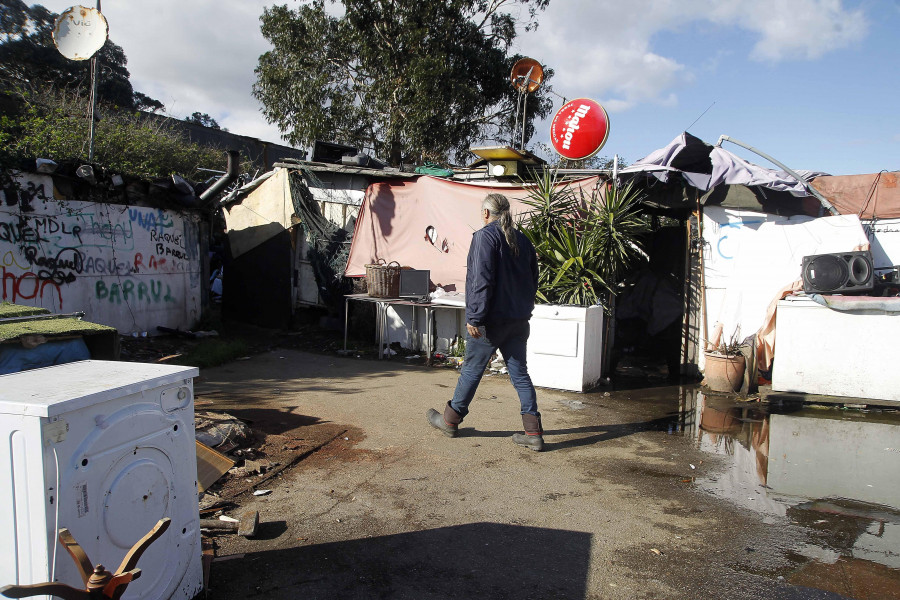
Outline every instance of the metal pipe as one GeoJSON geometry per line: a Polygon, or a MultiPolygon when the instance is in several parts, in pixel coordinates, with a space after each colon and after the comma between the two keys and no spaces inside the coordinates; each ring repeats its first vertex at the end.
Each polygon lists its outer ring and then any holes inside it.
{"type": "Polygon", "coordinates": [[[237,179],[240,169],[240,152],[236,150],[227,150],[228,159],[226,172],[224,176],[222,177],[200,195],[201,202],[206,202],[217,195],[235,180],[237,179]]]}
{"type": "Polygon", "coordinates": [[[17,323],[25,322],[49,320],[69,318],[73,318],[80,321],[86,314],[82,311],[72,313],[64,314],[41,314],[12,317],[0,318],[0,324],[17,323]]]}
{"type": "Polygon", "coordinates": [[[733,139],[726,135],[721,135],[715,145],[716,147],[720,147],[724,141],[729,141],[750,151],[768,160],[774,164],[780,167],[802,184],[811,195],[817,198],[825,209],[835,216],[839,215],[838,211],[828,200],[797,173],[779,161],[767,154],[762,152],[755,148],[738,140],[733,139]]]}
{"type": "MultiPolygon", "coordinates": [[[[91,76],[90,113],[88,160],[89,163],[93,161],[94,147],[94,141],[96,125],[96,120],[95,115],[98,89],[99,69],[99,56],[100,50],[91,59],[91,76]]],[[[101,13],[101,1],[97,0],[96,5],[97,12],[101,13]]]]}

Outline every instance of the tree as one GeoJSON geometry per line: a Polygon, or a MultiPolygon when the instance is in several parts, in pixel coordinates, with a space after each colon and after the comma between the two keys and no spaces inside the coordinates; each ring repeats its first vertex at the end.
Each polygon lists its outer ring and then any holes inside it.
{"type": "MultiPolygon", "coordinates": [[[[575,160],[564,158],[551,146],[538,141],[537,146],[539,155],[543,155],[547,162],[546,167],[550,169],[592,169],[613,171],[614,166],[614,158],[606,155],[602,155],[598,154],[585,159],[575,160]]],[[[619,156],[618,163],[618,168],[622,168],[629,165],[626,161],[619,156]]]]}
{"type": "MultiPolygon", "coordinates": [[[[341,0],[343,16],[333,16],[323,0],[313,0],[293,11],[282,5],[263,10],[261,31],[274,48],[259,58],[254,94],[261,102],[266,119],[279,127],[285,140],[295,145],[310,144],[318,138],[357,145],[389,160],[395,166],[405,162],[444,162],[461,156],[475,141],[511,142],[517,94],[509,82],[509,71],[517,56],[508,54],[518,26],[536,27],[535,13],[544,9],[550,0],[341,0]],[[524,23],[517,21],[519,14],[527,15],[524,23]]],[[[533,134],[533,119],[548,115],[552,104],[541,90],[529,97],[525,139],[533,134]]],[[[545,79],[553,75],[551,69],[545,69],[545,79]]]]}
{"type": "Polygon", "coordinates": [[[209,128],[220,130],[221,128],[216,120],[206,113],[201,113],[197,110],[188,117],[184,119],[185,122],[194,124],[209,128]]]}
{"type": "MultiPolygon", "coordinates": [[[[27,6],[22,0],[0,0],[0,83],[4,88],[29,89],[33,90],[51,87],[77,89],[86,92],[90,87],[90,61],[72,61],[62,56],[53,43],[52,32],[57,15],[40,5],[27,6]]],[[[98,53],[101,66],[98,84],[98,98],[102,101],[121,108],[156,111],[164,108],[160,102],[134,90],[129,80],[130,75],[126,67],[127,59],[122,48],[108,39],[98,53]]]]}

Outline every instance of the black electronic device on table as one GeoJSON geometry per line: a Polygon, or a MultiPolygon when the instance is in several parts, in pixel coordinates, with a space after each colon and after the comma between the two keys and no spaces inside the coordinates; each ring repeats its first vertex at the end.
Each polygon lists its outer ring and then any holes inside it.
{"type": "Polygon", "coordinates": [[[857,294],[870,293],[874,286],[874,271],[872,254],[868,251],[853,251],[847,252],[804,256],[802,260],[802,279],[804,292],[823,294],[857,294]]]}
{"type": "Polygon", "coordinates": [[[430,299],[429,295],[430,291],[430,270],[404,269],[400,271],[399,286],[399,297],[417,302],[428,302],[430,299]]]}

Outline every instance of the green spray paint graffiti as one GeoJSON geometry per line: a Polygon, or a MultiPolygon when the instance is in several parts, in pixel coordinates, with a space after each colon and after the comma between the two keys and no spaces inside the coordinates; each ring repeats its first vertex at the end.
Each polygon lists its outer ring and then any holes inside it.
{"type": "Polygon", "coordinates": [[[126,279],[120,283],[113,283],[109,285],[99,279],[95,284],[95,294],[98,300],[107,300],[111,303],[117,304],[133,302],[152,304],[165,303],[175,303],[176,299],[172,295],[170,285],[157,280],[152,280],[148,282],[126,279]],[[165,285],[165,293],[162,292],[165,285]]]}

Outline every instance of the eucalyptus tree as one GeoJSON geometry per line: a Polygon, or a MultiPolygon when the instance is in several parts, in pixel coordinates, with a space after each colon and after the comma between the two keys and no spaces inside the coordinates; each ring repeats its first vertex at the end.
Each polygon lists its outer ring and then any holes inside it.
{"type": "MultiPolygon", "coordinates": [[[[261,32],[273,47],[259,58],[253,94],[261,101],[266,119],[279,127],[285,140],[295,145],[307,145],[318,139],[355,144],[394,164],[463,160],[465,150],[474,143],[509,143],[513,137],[517,95],[509,80],[510,68],[519,57],[511,51],[518,30],[536,28],[539,14],[550,0],[314,0],[292,10],[283,4],[263,10],[261,32]]],[[[552,105],[544,88],[529,96],[525,139],[533,134],[533,120],[548,115],[552,105]]],[[[545,69],[545,80],[552,75],[552,69],[545,69]]]]}

